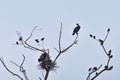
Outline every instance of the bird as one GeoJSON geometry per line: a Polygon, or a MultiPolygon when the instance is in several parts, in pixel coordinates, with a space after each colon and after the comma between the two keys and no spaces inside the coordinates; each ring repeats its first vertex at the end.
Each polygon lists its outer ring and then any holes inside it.
{"type": "Polygon", "coordinates": [[[73,31],[72,35],[73,35],[77,34],[78,36],[78,31],[80,30],[80,26],[77,22],[76,26],[73,31]]]}
{"type": "Polygon", "coordinates": [[[41,41],[45,40],[44,39],[44,38],[45,37],[41,38],[41,41]]]}
{"type": "Polygon", "coordinates": [[[34,40],[38,43],[39,43],[39,40],[37,39],[34,40]]]}
{"type": "Polygon", "coordinates": [[[20,42],[16,41],[16,45],[20,44],[18,43],[20,42]]]}
{"type": "Polygon", "coordinates": [[[22,36],[20,36],[19,39],[19,41],[22,41],[22,36]]]}
{"type": "Polygon", "coordinates": [[[48,57],[49,59],[49,55],[47,53],[43,53],[43,55],[42,53],[39,59],[38,57],[38,62],[45,61],[48,57]]]}

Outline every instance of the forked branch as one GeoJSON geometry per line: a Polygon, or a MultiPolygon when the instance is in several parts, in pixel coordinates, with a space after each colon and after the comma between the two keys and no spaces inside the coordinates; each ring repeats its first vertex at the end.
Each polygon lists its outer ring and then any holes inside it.
{"type": "MultiPolygon", "coordinates": [[[[27,76],[26,72],[23,66],[25,60],[25,56],[23,55],[22,54],[23,58],[22,63],[19,65],[12,61],[9,61],[18,67],[20,72],[24,74],[23,75],[25,79],[25,80],[29,80],[27,76]]],[[[21,80],[24,80],[20,75],[16,73],[9,69],[1,57],[0,60],[3,65],[8,72],[17,77],[21,80]]]]}
{"type": "Polygon", "coordinates": [[[103,69],[100,68],[102,68],[102,64],[98,69],[97,67],[89,68],[88,72],[89,70],[89,73],[87,77],[86,80],[94,80],[96,78],[105,71],[109,71],[113,69],[113,66],[109,66],[110,61],[113,56],[111,53],[111,50],[107,51],[105,47],[104,48],[104,44],[107,38],[110,31],[110,28],[108,28],[107,33],[104,39],[97,39],[95,35],[94,37],[91,33],[90,36],[90,37],[99,42],[103,49],[107,57],[108,57],[107,62],[103,67],[103,69]],[[94,75],[93,76],[93,74],[94,74],[94,75]],[[92,77],[91,78],[91,76],[92,76],[92,77]]]}
{"type": "Polygon", "coordinates": [[[28,42],[32,36],[33,34],[33,33],[37,27],[36,25],[31,32],[27,39],[25,39],[24,41],[23,36],[19,35],[21,34],[17,32],[17,33],[19,37],[19,41],[16,42],[17,45],[22,45],[26,48],[30,49],[31,50],[44,52],[47,51],[43,48],[44,49],[40,49],[29,44],[28,42]],[[20,43],[19,44],[19,42],[20,42],[20,43]]]}
{"type": "Polygon", "coordinates": [[[58,52],[58,54],[55,58],[54,62],[56,62],[56,61],[61,54],[65,52],[69,49],[74,45],[77,44],[78,40],[77,41],[78,35],[78,33],[76,36],[73,42],[73,44],[72,42],[69,46],[62,50],[61,47],[61,41],[62,29],[62,22],[61,25],[59,36],[59,43],[58,41],[59,45],[58,43],[59,49],[55,49],[57,48],[54,49],[58,52]]]}
{"type": "Polygon", "coordinates": [[[12,61],[9,61],[18,67],[20,72],[24,74],[23,75],[25,79],[25,80],[29,80],[27,76],[26,71],[23,66],[25,60],[25,56],[23,55],[22,54],[23,58],[23,59],[20,65],[19,65],[12,61]]]}
{"type": "Polygon", "coordinates": [[[23,78],[18,74],[10,70],[5,63],[1,57],[0,60],[2,64],[7,71],[14,76],[18,77],[20,80],[23,80],[23,78]]]}

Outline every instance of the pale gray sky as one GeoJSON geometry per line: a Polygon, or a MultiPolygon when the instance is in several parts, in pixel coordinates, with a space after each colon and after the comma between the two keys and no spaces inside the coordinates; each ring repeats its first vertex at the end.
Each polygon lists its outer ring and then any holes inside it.
{"type": "MultiPolygon", "coordinates": [[[[39,52],[35,52],[20,46],[13,45],[19,37],[16,34],[16,30],[21,32],[22,35],[26,38],[29,34],[33,28],[35,26],[39,26],[40,30],[35,32],[32,39],[32,44],[35,44],[34,39],[36,38],[40,38],[44,36],[45,36],[45,47],[50,49],[50,53],[53,60],[57,52],[53,49],[58,47],[58,38],[61,20],[63,23],[63,28],[62,43],[64,49],[68,44],[70,44],[74,38],[74,36],[72,36],[72,31],[75,26],[76,23],[79,23],[81,25],[81,29],[79,33],[78,41],[79,41],[77,45],[74,46],[68,51],[59,58],[57,64],[59,67],[55,72],[51,72],[48,80],[85,80],[87,76],[88,72],[87,73],[88,68],[94,66],[98,66],[101,64],[105,64],[106,62],[106,57],[100,45],[95,41],[89,37],[89,33],[94,34],[99,38],[103,38],[106,34],[107,27],[111,28],[111,31],[109,36],[105,44],[108,50],[112,48],[112,53],[115,57],[112,59],[110,64],[114,66],[113,70],[109,72],[106,72],[99,76],[96,80],[117,80],[120,78],[119,73],[120,75],[120,53],[120,45],[119,41],[120,27],[120,1],[118,0],[64,0],[0,0],[0,34],[1,38],[0,43],[0,56],[2,56],[7,65],[14,71],[17,71],[17,67],[10,63],[9,60],[16,61],[14,62],[19,63],[22,59],[22,55],[23,53],[26,57],[26,61],[24,65],[26,69],[28,76],[31,80],[38,80],[38,77],[41,76],[41,70],[38,70],[37,67],[38,64],[37,59],[39,55],[39,52]]],[[[17,80],[17,78],[8,73],[0,63],[0,80],[17,80]]]]}

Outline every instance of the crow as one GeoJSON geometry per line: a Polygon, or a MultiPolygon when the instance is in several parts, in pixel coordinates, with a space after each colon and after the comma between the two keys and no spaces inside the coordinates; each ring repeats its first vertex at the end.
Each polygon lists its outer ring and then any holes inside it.
{"type": "Polygon", "coordinates": [[[75,29],[74,27],[73,34],[71,35],[73,35],[77,34],[78,36],[78,31],[80,30],[80,26],[77,22],[75,29]]]}

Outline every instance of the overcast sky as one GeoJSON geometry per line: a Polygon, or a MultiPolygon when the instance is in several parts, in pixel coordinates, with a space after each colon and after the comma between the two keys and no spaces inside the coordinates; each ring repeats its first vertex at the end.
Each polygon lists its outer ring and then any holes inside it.
{"type": "MultiPolygon", "coordinates": [[[[38,63],[37,60],[40,54],[40,52],[38,52],[32,51],[21,46],[14,45],[14,44],[18,39],[18,35],[17,37],[16,31],[21,32],[21,34],[25,39],[29,35],[31,31],[35,26],[39,26],[39,30],[35,31],[31,40],[31,44],[36,45],[37,45],[33,39],[45,37],[45,48],[49,48],[50,50],[50,55],[52,59],[54,59],[57,53],[54,49],[54,48],[58,48],[58,38],[60,26],[61,21],[63,23],[62,44],[62,48],[64,48],[70,44],[74,40],[75,36],[72,36],[72,33],[73,29],[76,25],[76,23],[79,23],[81,27],[81,30],[79,31],[78,44],[75,45],[66,52],[60,56],[56,64],[60,67],[54,72],[54,71],[50,73],[48,80],[85,80],[88,74],[88,68],[91,67],[98,66],[102,64],[106,64],[107,57],[106,56],[100,45],[94,40],[89,37],[89,34],[93,34],[97,36],[97,38],[104,38],[106,34],[107,29],[110,28],[111,30],[107,40],[106,41],[105,46],[107,50],[112,49],[113,58],[109,64],[114,66],[113,70],[111,71],[106,72],[99,76],[96,80],[117,80],[120,78],[119,73],[120,75],[120,45],[119,41],[120,27],[120,1],[118,0],[0,0],[0,37],[1,35],[0,44],[0,57],[3,57],[5,62],[8,66],[9,68],[15,72],[18,72],[18,68],[16,66],[9,62],[9,60],[11,60],[19,64],[22,59],[22,54],[26,55],[26,60],[24,66],[27,72],[27,74],[30,80],[39,80],[38,77],[42,77],[42,73],[44,73],[45,72],[37,68],[38,63]]],[[[14,77],[9,73],[5,70],[1,63],[0,64],[0,80],[19,80],[15,77],[14,77]]]]}

